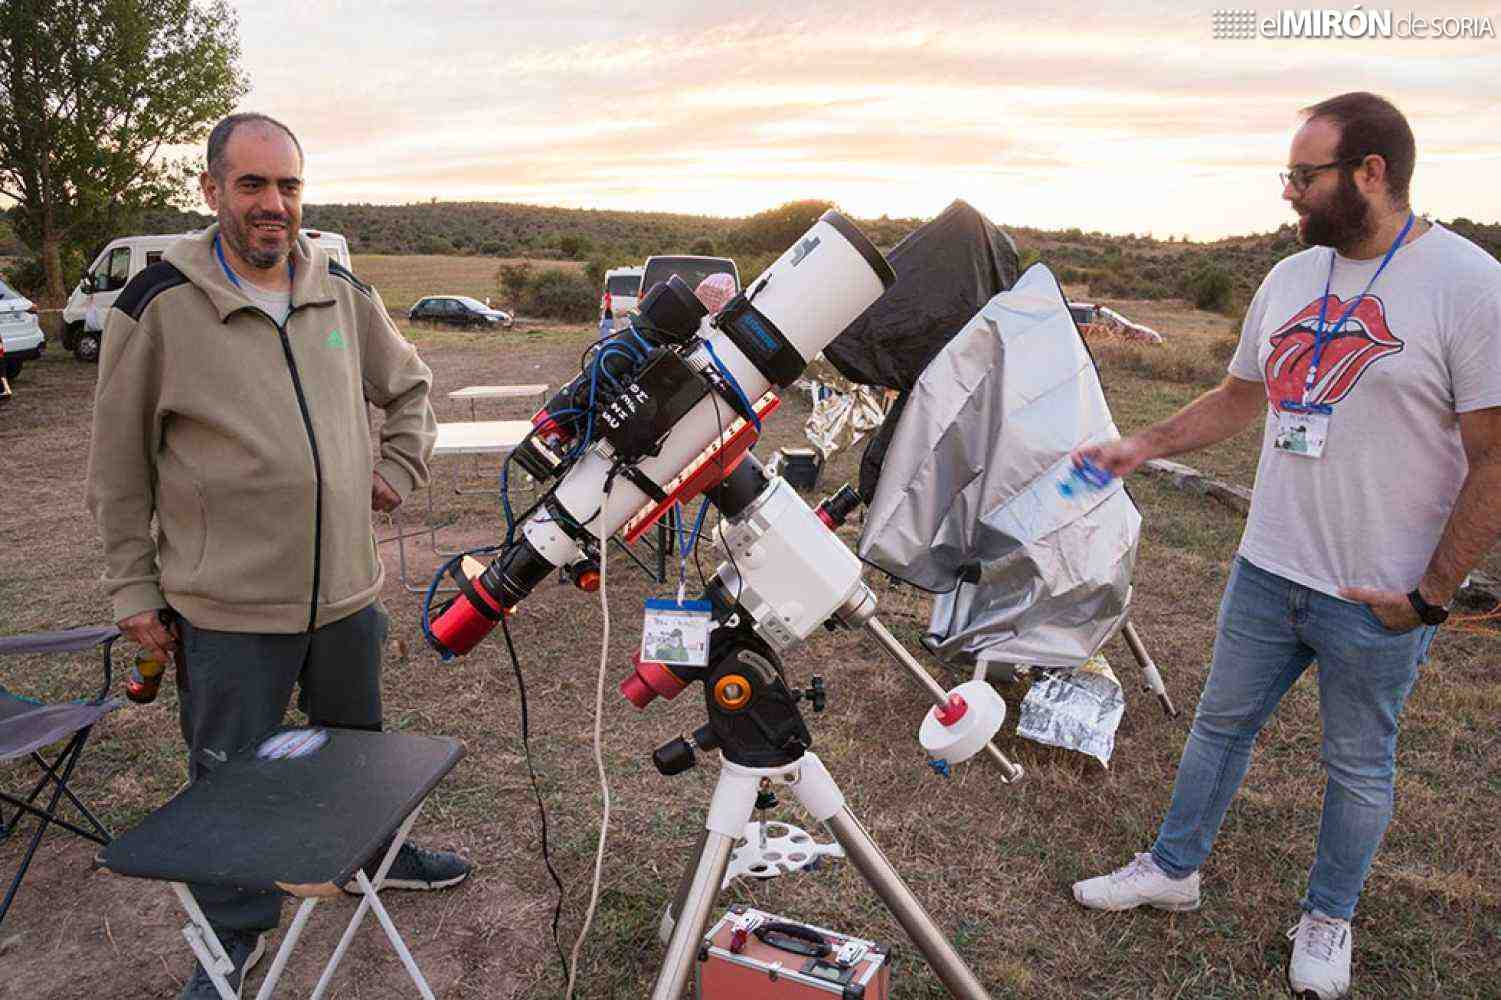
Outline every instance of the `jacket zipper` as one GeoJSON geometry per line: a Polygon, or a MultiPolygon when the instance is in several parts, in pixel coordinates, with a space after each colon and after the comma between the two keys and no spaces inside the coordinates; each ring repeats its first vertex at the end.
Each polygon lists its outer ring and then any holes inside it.
{"type": "MultiPolygon", "coordinates": [[[[321,572],[322,475],[321,460],[309,408],[287,334],[285,326],[277,323],[269,314],[257,307],[251,306],[250,310],[261,315],[276,327],[300,409],[311,450],[315,474],[315,491],[314,552],[308,633],[315,631],[321,572]]],[[[303,307],[293,307],[288,311],[287,322],[296,310],[303,307]]]]}

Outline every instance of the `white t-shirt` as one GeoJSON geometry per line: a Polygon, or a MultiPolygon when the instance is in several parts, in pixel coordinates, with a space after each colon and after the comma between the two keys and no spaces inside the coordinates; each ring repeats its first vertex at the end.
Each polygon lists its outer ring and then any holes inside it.
{"type": "Polygon", "coordinates": [[[1475,244],[1435,224],[1427,232],[1399,248],[1338,336],[1326,342],[1310,403],[1328,403],[1333,410],[1323,457],[1312,459],[1273,449],[1276,403],[1301,400],[1331,258],[1336,256],[1326,320],[1331,326],[1376,273],[1381,260],[1352,261],[1327,248],[1311,248],[1278,262],[1266,277],[1250,305],[1229,374],[1266,384],[1270,403],[1249,517],[1239,552],[1255,566],[1335,597],[1340,587],[1363,586],[1405,592],[1416,586],[1433,555],[1468,469],[1455,414],[1501,405],[1501,263],[1475,244]]]}
{"type": "Polygon", "coordinates": [[[265,289],[248,280],[241,279],[240,287],[250,301],[267,314],[279,325],[284,325],[290,310],[290,289],[283,291],[273,291],[265,289]]]}

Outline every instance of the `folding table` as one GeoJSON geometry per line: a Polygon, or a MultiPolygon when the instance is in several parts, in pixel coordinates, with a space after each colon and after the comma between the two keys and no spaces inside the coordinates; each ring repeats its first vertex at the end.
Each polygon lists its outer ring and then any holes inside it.
{"type": "MultiPolygon", "coordinates": [[[[456,455],[506,454],[520,445],[532,428],[530,421],[519,420],[438,423],[433,458],[456,455]]],[[[437,545],[437,526],[433,524],[432,493],[433,485],[431,476],[426,492],[426,528],[410,532],[402,531],[401,508],[387,515],[395,532],[379,542],[397,541],[401,583],[411,593],[426,594],[427,581],[412,582],[408,575],[404,539],[411,535],[428,534],[432,551],[439,556],[458,555],[460,550],[442,550],[437,545]]],[[[625,542],[612,538],[617,547],[659,584],[666,581],[666,559],[673,546],[672,526],[676,522],[669,516],[658,522],[654,555],[657,563],[655,571],[642,562],[625,542]]],[[[457,587],[441,583],[434,593],[456,593],[457,587]]]]}
{"type": "MultiPolygon", "coordinates": [[[[532,429],[532,422],[525,420],[439,422],[432,459],[454,455],[504,455],[518,447],[532,429]]],[[[437,526],[433,524],[432,494],[434,477],[430,476],[426,494],[426,529],[410,532],[402,531],[401,507],[387,516],[394,528],[394,534],[379,541],[397,541],[401,583],[411,593],[426,593],[427,582],[415,584],[409,579],[404,541],[409,535],[428,534],[433,553],[444,556],[455,555],[457,551],[440,551],[437,542],[437,526]]],[[[437,592],[453,592],[456,588],[443,584],[437,592]]]]}
{"type": "Polygon", "coordinates": [[[100,865],[114,874],[168,881],[189,918],[182,932],[224,1000],[237,1000],[225,977],[234,968],[186,883],[228,886],[250,891],[279,891],[302,899],[256,997],[270,998],[314,908],[323,898],[343,896],[341,886],[354,878],[363,897],[311,995],[316,1000],[324,994],[366,914],[372,910],[423,998],[434,996],[378,895],[386,874],[426,797],[463,755],[461,745],[453,739],[386,732],[307,728],[277,730],[204,775],[103,850],[100,865]],[[362,867],[389,838],[390,844],[373,881],[362,867]]]}
{"type": "MultiPolygon", "coordinates": [[[[551,388],[548,384],[540,383],[536,384],[467,386],[447,393],[448,398],[461,401],[469,401],[470,420],[478,423],[477,402],[482,399],[520,399],[535,398],[539,409],[545,404],[547,391],[551,388]]],[[[465,495],[495,491],[492,489],[466,489],[456,483],[454,492],[465,495]]],[[[476,460],[475,475],[477,479],[480,474],[476,460]]]]}

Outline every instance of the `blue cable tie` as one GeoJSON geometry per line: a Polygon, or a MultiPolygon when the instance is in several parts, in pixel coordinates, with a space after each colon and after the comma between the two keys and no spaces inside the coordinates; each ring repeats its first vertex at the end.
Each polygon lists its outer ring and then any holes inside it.
{"type": "Polygon", "coordinates": [[[759,435],[762,428],[760,419],[738,382],[728,368],[721,362],[713,348],[712,343],[706,340],[704,345],[716,367],[726,380],[749,415],[752,423],[759,435]]]}

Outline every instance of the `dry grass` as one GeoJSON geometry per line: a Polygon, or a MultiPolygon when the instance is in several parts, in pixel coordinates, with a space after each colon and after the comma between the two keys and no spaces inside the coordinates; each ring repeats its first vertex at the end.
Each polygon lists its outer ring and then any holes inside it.
{"type": "MultiPolygon", "coordinates": [[[[864,637],[820,633],[786,665],[798,683],[817,669],[830,684],[829,710],[809,720],[820,752],[871,831],[996,997],[1259,997],[1279,995],[1285,939],[1313,850],[1321,789],[1316,691],[1311,675],[1297,684],[1259,744],[1257,761],[1205,873],[1205,908],[1194,915],[1085,913],[1068,896],[1070,881],[1117,865],[1148,843],[1166,804],[1188,720],[1205,676],[1216,606],[1241,525],[1232,514],[1143,480],[1131,487],[1146,519],[1136,583],[1137,620],[1186,718],[1168,721],[1135,687],[1133,661],[1117,641],[1106,650],[1131,692],[1111,769],[1007,736],[1001,746],[1028,766],[1027,781],[1008,788],[984,762],[967,764],[948,783],[926,771],[914,735],[925,701],[864,637]]],[[[1408,706],[1399,751],[1398,812],[1357,921],[1356,980],[1361,998],[1496,997],[1501,955],[1493,819],[1501,810],[1501,700],[1494,638],[1443,633],[1408,706]]],[[[440,665],[416,636],[416,602],[395,583],[395,554],[382,545],[389,573],[385,600],[406,650],[390,649],[385,684],[388,725],[461,737],[469,755],[434,794],[415,835],[423,843],[465,850],[481,867],[461,890],[391,900],[439,996],[557,998],[562,990],[545,931],[551,903],[517,729],[518,697],[498,638],[456,663],[440,665]]],[[[108,615],[96,585],[99,547],[81,500],[93,370],[56,354],[26,370],[9,413],[0,411],[0,475],[9,515],[0,531],[0,633],[98,622],[108,615]]],[[[665,780],[649,764],[650,749],[703,721],[698,691],[637,714],[608,691],[604,730],[615,808],[600,911],[584,955],[585,997],[643,996],[661,956],[653,928],[701,822],[715,772],[711,765],[665,780]]],[[[7,995],[58,999],[97,991],[123,998],[170,996],[190,963],[166,889],[88,872],[89,849],[51,837],[0,936],[7,995]]],[[[551,818],[554,856],[569,888],[565,945],[580,924],[599,813],[588,740],[601,630],[597,598],[545,585],[519,610],[513,626],[530,689],[534,752],[551,818]]],[[[119,711],[102,725],[78,783],[116,828],[126,828],[178,788],[185,775],[175,727],[175,691],[168,686],[157,704],[119,711]]],[[[561,381],[592,330],[551,328],[488,335],[411,331],[437,375],[440,420],[468,416],[441,394],[466,383],[561,381]]],[[[833,864],[816,873],[734,888],[724,897],[901,944],[897,997],[939,998],[943,991],[851,868],[833,864]]],[[[1107,356],[1101,366],[1118,420],[1129,430],[1182,404],[1203,386],[1157,379],[1107,356]]],[[[411,988],[385,943],[367,927],[336,986],[339,996],[406,997],[411,988]]],[[[663,591],[617,557],[610,562],[611,685],[628,664],[642,599],[663,591]]],[[[457,518],[444,541],[493,542],[500,520],[493,501],[439,489],[439,515],[457,518]]],[[[1170,337],[1162,352],[1207,350],[1193,340],[1222,335],[1224,319],[1123,306],[1170,337]]],[[[923,595],[873,579],[885,621],[910,643],[928,619],[923,595]]],[[[36,691],[79,681],[86,669],[0,661],[0,683],[36,691]]],[[[1219,475],[1249,483],[1257,439],[1250,433],[1193,459],[1219,475]]],[[[288,991],[308,992],[314,958],[332,948],[331,918],[315,922],[288,991]]],[[[807,402],[794,397],[770,424],[763,450],[799,441],[807,402]]],[[[824,473],[826,489],[854,475],[855,455],[839,454],[824,473]]],[[[429,280],[463,291],[459,273],[439,270],[429,280]]],[[[0,845],[0,871],[19,858],[15,841],[0,845]]],[[[1003,691],[1014,716],[1021,687],[1003,691]]],[[[468,466],[447,462],[444,478],[468,466]]]]}
{"type": "Polygon", "coordinates": [[[403,314],[422,296],[438,294],[467,295],[483,301],[488,297],[497,307],[506,307],[501,301],[497,275],[499,267],[506,264],[528,263],[534,270],[553,268],[577,269],[583,266],[575,262],[547,261],[524,261],[520,259],[468,256],[354,254],[351,261],[354,273],[377,288],[390,312],[403,314]]]}

